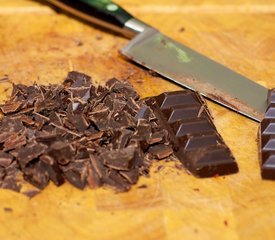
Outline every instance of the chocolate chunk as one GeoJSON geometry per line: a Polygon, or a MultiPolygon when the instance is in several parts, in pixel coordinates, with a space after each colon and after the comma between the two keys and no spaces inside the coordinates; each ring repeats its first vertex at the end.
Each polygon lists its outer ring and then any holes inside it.
{"type": "Polygon", "coordinates": [[[139,96],[132,86],[126,82],[122,82],[117,80],[118,79],[112,78],[114,79],[110,79],[106,84],[106,85],[110,91],[112,91],[116,93],[121,93],[126,95],[127,97],[132,98],[135,100],[136,100],[140,97],[139,96]]]}
{"type": "Polygon", "coordinates": [[[25,129],[22,123],[19,118],[13,118],[5,116],[1,119],[0,129],[1,127],[1,132],[7,132],[11,133],[14,132],[16,133],[23,132],[25,129]]]}
{"type": "Polygon", "coordinates": [[[259,153],[261,168],[261,175],[263,179],[266,179],[275,180],[275,103],[275,89],[269,90],[267,102],[268,100],[268,106],[263,120],[261,121],[259,129],[259,153]]]}
{"type": "Polygon", "coordinates": [[[87,182],[89,187],[93,189],[100,187],[102,184],[102,177],[100,177],[97,171],[93,165],[91,164],[88,165],[87,174],[87,182]]]}
{"type": "Polygon", "coordinates": [[[81,132],[85,130],[89,127],[89,123],[85,116],[83,115],[85,114],[73,114],[75,115],[70,115],[70,118],[69,119],[71,123],[72,123],[77,130],[81,132]]]}
{"type": "Polygon", "coordinates": [[[100,157],[103,159],[104,165],[108,166],[110,168],[118,170],[129,170],[131,167],[134,160],[135,152],[135,148],[133,147],[128,147],[126,148],[109,151],[105,151],[100,154],[100,157]]]}
{"type": "Polygon", "coordinates": [[[149,108],[147,107],[142,107],[137,113],[135,116],[135,120],[137,121],[141,119],[149,119],[151,112],[149,108]]]}
{"type": "Polygon", "coordinates": [[[24,168],[23,172],[24,174],[23,176],[25,180],[33,185],[38,188],[42,190],[43,189],[47,186],[49,181],[49,177],[44,168],[44,167],[41,162],[34,162],[36,163],[29,164],[28,167],[24,168]]]}
{"type": "Polygon", "coordinates": [[[56,141],[49,147],[48,152],[48,154],[61,165],[65,165],[69,163],[73,158],[74,154],[74,150],[72,146],[68,143],[61,141],[56,141]]]}
{"type": "MultiPolygon", "coordinates": [[[[17,159],[21,167],[21,168],[25,168],[28,163],[37,158],[45,152],[47,148],[47,146],[43,144],[35,142],[31,142],[24,146],[23,148],[23,146],[19,148],[17,159]]],[[[40,168],[40,165],[39,166],[40,168]]]]}
{"type": "Polygon", "coordinates": [[[33,126],[35,123],[32,118],[27,116],[28,115],[23,114],[21,116],[20,114],[20,119],[22,122],[23,123],[29,126],[33,126]]]}
{"type": "Polygon", "coordinates": [[[118,128],[122,128],[127,126],[128,127],[133,127],[135,126],[135,122],[133,117],[129,114],[126,112],[121,111],[119,112],[115,112],[111,113],[109,121],[109,126],[114,129],[118,128]]]}
{"type": "Polygon", "coordinates": [[[8,153],[1,151],[0,152],[0,167],[5,167],[5,168],[9,166],[12,162],[13,160],[13,156],[8,153]]]}
{"type": "Polygon", "coordinates": [[[157,144],[159,145],[155,145],[149,148],[148,152],[152,154],[155,157],[157,157],[157,159],[162,159],[170,156],[173,152],[173,151],[172,147],[162,144],[157,144]]]}
{"type": "Polygon", "coordinates": [[[85,74],[78,72],[74,71],[70,71],[72,72],[69,72],[65,80],[64,79],[64,84],[69,85],[71,87],[76,87],[87,86],[85,85],[90,84],[91,78],[91,77],[85,74]]]}
{"type": "Polygon", "coordinates": [[[40,157],[41,167],[45,170],[49,177],[56,186],[59,186],[63,184],[64,182],[64,178],[63,178],[61,170],[56,162],[53,158],[48,155],[43,155],[41,156],[40,157]]]}
{"type": "Polygon", "coordinates": [[[113,145],[113,149],[117,149],[126,148],[133,134],[133,131],[126,129],[118,129],[120,130],[115,130],[112,135],[113,135],[113,139],[112,141],[113,145]]]}
{"type": "Polygon", "coordinates": [[[28,197],[29,197],[29,199],[33,198],[35,196],[41,192],[42,191],[34,190],[29,190],[22,192],[22,193],[28,197]]]}
{"type": "Polygon", "coordinates": [[[138,181],[139,176],[139,172],[138,168],[133,168],[135,169],[132,169],[128,171],[119,171],[120,175],[124,177],[130,184],[136,184],[138,181]]]}
{"type": "Polygon", "coordinates": [[[1,111],[5,114],[12,113],[13,113],[19,110],[22,105],[22,102],[18,102],[20,101],[16,102],[13,102],[6,104],[2,106],[0,106],[1,111]]]}
{"type": "Polygon", "coordinates": [[[9,207],[4,207],[4,211],[7,212],[13,212],[13,209],[9,207]]]}
{"type": "Polygon", "coordinates": [[[117,192],[124,192],[129,190],[131,186],[129,182],[124,179],[117,171],[113,170],[111,170],[105,177],[103,180],[104,184],[104,186],[109,187],[113,189],[117,192]]]}
{"type": "Polygon", "coordinates": [[[50,122],[55,124],[56,125],[62,126],[63,124],[62,120],[59,114],[55,112],[51,112],[49,116],[49,120],[50,122]]]}
{"type": "Polygon", "coordinates": [[[4,147],[3,149],[4,151],[8,151],[22,146],[26,144],[26,137],[23,135],[19,135],[15,133],[11,135],[10,134],[9,138],[6,139],[4,144],[3,147],[4,147]]]}
{"type": "Polygon", "coordinates": [[[94,112],[92,113],[90,119],[91,117],[91,119],[97,127],[98,129],[103,131],[104,130],[108,129],[109,127],[108,128],[109,113],[110,113],[108,109],[106,108],[101,110],[100,110],[96,112],[94,112]]]}
{"type": "Polygon", "coordinates": [[[5,171],[5,169],[3,167],[0,167],[0,184],[1,186],[1,182],[4,178],[6,174],[5,171]]]}
{"type": "Polygon", "coordinates": [[[152,133],[151,137],[150,135],[149,143],[150,145],[158,143],[163,143],[167,142],[167,138],[168,134],[167,130],[163,129],[165,130],[162,130],[152,133]]]}
{"type": "Polygon", "coordinates": [[[88,168],[84,161],[77,161],[71,163],[63,169],[63,173],[66,180],[72,184],[74,186],[80,189],[84,189],[86,185],[87,182],[88,168]]]}
{"type": "Polygon", "coordinates": [[[9,138],[13,135],[13,132],[3,132],[1,133],[0,134],[0,143],[3,143],[9,138]]]}
{"type": "Polygon", "coordinates": [[[105,168],[103,164],[103,161],[100,161],[99,157],[95,155],[91,154],[90,155],[90,161],[93,168],[97,174],[98,174],[99,178],[103,178],[104,177],[106,172],[105,168]]]}

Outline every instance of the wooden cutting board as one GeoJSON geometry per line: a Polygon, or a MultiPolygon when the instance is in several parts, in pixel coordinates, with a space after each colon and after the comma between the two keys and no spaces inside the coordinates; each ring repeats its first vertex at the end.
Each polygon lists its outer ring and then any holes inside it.
{"type": "MultiPolygon", "coordinates": [[[[141,178],[138,184],[129,193],[115,194],[109,190],[78,190],[67,184],[59,188],[52,184],[31,200],[25,196],[6,190],[0,190],[0,239],[52,240],[59,239],[181,239],[275,239],[275,182],[261,180],[257,151],[257,123],[236,114],[215,104],[208,102],[215,119],[216,126],[236,157],[241,172],[230,176],[207,179],[197,179],[175,168],[173,163],[155,163],[150,178],[141,178]],[[165,167],[157,173],[156,171],[160,165],[165,167]],[[145,183],[148,188],[138,188],[145,183]]],[[[6,75],[14,83],[30,84],[34,82],[41,84],[61,83],[69,70],[82,71],[91,75],[95,81],[102,83],[112,77],[129,80],[143,97],[158,94],[164,91],[175,90],[180,88],[160,78],[152,76],[145,71],[128,62],[118,54],[118,50],[128,41],[124,38],[106,33],[64,15],[56,14],[53,10],[34,1],[20,0],[0,0],[0,79],[6,75]]],[[[222,0],[149,0],[145,1],[133,0],[118,0],[119,3],[138,17],[158,28],[165,33],[181,42],[255,80],[267,87],[275,86],[275,0],[222,0]]],[[[0,83],[0,100],[4,101],[10,93],[11,87],[10,83],[0,83]]]]}

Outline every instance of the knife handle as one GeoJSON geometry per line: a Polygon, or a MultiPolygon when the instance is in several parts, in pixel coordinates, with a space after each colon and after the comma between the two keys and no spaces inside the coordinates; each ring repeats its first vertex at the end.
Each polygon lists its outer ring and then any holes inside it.
{"type": "Polygon", "coordinates": [[[122,34],[127,37],[131,38],[137,34],[143,31],[150,26],[135,18],[129,13],[121,7],[115,3],[110,0],[45,0],[55,6],[69,13],[87,21],[100,26],[114,31],[122,34]]]}

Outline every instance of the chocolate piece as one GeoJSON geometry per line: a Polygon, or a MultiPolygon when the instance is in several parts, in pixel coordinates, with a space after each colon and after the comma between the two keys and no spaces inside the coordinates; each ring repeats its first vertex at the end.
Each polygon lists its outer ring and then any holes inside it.
{"type": "Polygon", "coordinates": [[[6,175],[5,170],[3,167],[0,167],[0,184],[1,186],[1,182],[5,176],[6,175]]]}
{"type": "Polygon", "coordinates": [[[53,158],[61,165],[65,165],[69,163],[72,159],[74,155],[74,150],[71,145],[65,142],[61,141],[55,141],[50,147],[48,150],[48,154],[53,158]]]}
{"type": "Polygon", "coordinates": [[[56,186],[59,186],[63,184],[64,182],[64,178],[63,178],[61,170],[58,165],[53,158],[48,155],[43,155],[41,156],[40,157],[41,167],[46,171],[50,179],[56,186]]]}
{"type": "Polygon", "coordinates": [[[149,144],[151,145],[157,143],[163,143],[167,142],[167,138],[168,134],[167,130],[163,129],[165,130],[162,130],[152,133],[149,140],[149,144]]]}
{"type": "MultiPolygon", "coordinates": [[[[25,168],[28,163],[37,158],[45,152],[47,148],[47,146],[43,144],[35,142],[31,142],[26,145],[27,146],[21,147],[19,149],[17,158],[21,168],[25,168]]],[[[40,165],[39,166],[40,168],[40,165]]]]}
{"type": "Polygon", "coordinates": [[[22,146],[26,144],[26,137],[23,135],[19,135],[15,133],[11,135],[10,134],[9,138],[6,139],[4,145],[3,144],[3,148],[4,146],[3,151],[8,151],[22,146]]]}
{"type": "Polygon", "coordinates": [[[173,151],[172,147],[162,144],[157,144],[159,145],[155,145],[149,148],[148,152],[152,154],[155,157],[157,157],[157,159],[162,159],[170,156],[173,152],[173,151]]]}
{"type": "Polygon", "coordinates": [[[35,163],[29,164],[28,167],[24,168],[23,172],[24,174],[23,176],[25,180],[33,185],[38,188],[42,190],[43,189],[47,186],[49,181],[49,177],[45,170],[43,164],[42,166],[41,162],[37,162],[35,163]]]}
{"type": "Polygon", "coordinates": [[[87,182],[89,187],[93,189],[100,187],[102,184],[102,179],[97,172],[95,168],[92,164],[90,164],[88,165],[87,174],[88,174],[87,177],[87,182]]]}
{"type": "Polygon", "coordinates": [[[133,131],[126,129],[118,129],[120,130],[115,130],[113,133],[113,149],[117,149],[126,148],[133,134],[133,131]]]}
{"type": "Polygon", "coordinates": [[[90,83],[91,79],[91,77],[85,74],[78,72],[74,71],[70,71],[72,72],[69,72],[65,80],[64,79],[64,84],[69,86],[72,87],[80,87],[85,86],[90,83]]]}
{"type": "Polygon", "coordinates": [[[130,183],[123,178],[117,171],[113,170],[111,170],[105,177],[103,181],[104,182],[104,186],[109,187],[113,189],[117,192],[124,192],[129,190],[131,185],[130,184],[130,183]]]}
{"type": "Polygon", "coordinates": [[[275,180],[275,89],[273,89],[269,91],[268,96],[267,103],[268,101],[268,106],[263,120],[261,121],[259,129],[259,154],[261,169],[261,175],[263,179],[266,179],[275,180]]]}
{"type": "Polygon", "coordinates": [[[13,212],[13,209],[9,207],[4,207],[4,211],[7,212],[13,212]]]}
{"type": "Polygon", "coordinates": [[[136,184],[138,180],[139,176],[139,172],[138,168],[134,168],[134,169],[129,170],[131,171],[119,171],[120,175],[124,177],[130,184],[136,184]]]}
{"type": "Polygon", "coordinates": [[[28,197],[30,198],[28,199],[30,199],[39,194],[41,191],[35,190],[29,190],[22,192],[22,193],[28,197]]]}
{"type": "Polygon", "coordinates": [[[87,180],[88,170],[87,164],[85,164],[85,161],[77,161],[71,163],[63,169],[64,176],[66,180],[72,184],[74,186],[80,189],[84,189],[86,185],[87,180]]]}
{"type": "Polygon", "coordinates": [[[111,91],[117,93],[121,93],[125,95],[129,98],[134,98],[132,99],[137,100],[139,97],[137,93],[134,89],[130,84],[126,82],[122,82],[114,78],[112,79],[110,79],[106,84],[107,88],[111,91]]]}
{"type": "Polygon", "coordinates": [[[9,166],[12,162],[13,160],[13,156],[8,153],[1,151],[0,152],[0,167],[5,167],[5,168],[9,166]]]}
{"type": "Polygon", "coordinates": [[[21,107],[22,103],[23,102],[11,102],[13,103],[9,103],[2,106],[0,106],[1,111],[5,114],[12,113],[16,112],[21,107]]]}
{"type": "Polygon", "coordinates": [[[92,154],[90,154],[90,159],[91,165],[95,171],[101,179],[105,176],[106,172],[105,168],[102,161],[100,161],[99,157],[92,154]]]}
{"type": "Polygon", "coordinates": [[[141,119],[149,119],[150,115],[150,113],[151,113],[149,108],[147,107],[143,107],[136,113],[135,118],[136,122],[137,121],[141,119]]]}
{"type": "Polygon", "coordinates": [[[104,165],[108,166],[110,168],[118,170],[129,170],[131,167],[134,160],[135,152],[135,148],[133,147],[126,147],[128,148],[119,149],[110,151],[108,150],[100,154],[100,157],[103,159],[104,165]]]}

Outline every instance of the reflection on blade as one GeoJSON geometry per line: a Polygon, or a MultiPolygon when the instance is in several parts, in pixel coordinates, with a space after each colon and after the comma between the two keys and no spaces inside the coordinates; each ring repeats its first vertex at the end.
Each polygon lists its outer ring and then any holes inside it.
{"type": "Polygon", "coordinates": [[[157,72],[163,76],[183,86],[199,92],[203,95],[215,101],[257,121],[261,120],[266,109],[266,102],[268,89],[216,62],[175,41],[169,38],[153,28],[149,29],[138,35],[125,47],[121,51],[123,55],[144,66],[157,72]]]}

